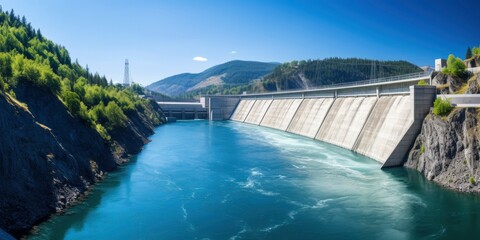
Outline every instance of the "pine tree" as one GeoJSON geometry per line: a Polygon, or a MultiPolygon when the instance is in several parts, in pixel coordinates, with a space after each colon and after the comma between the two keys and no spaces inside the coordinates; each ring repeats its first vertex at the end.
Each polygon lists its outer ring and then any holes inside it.
{"type": "Polygon", "coordinates": [[[464,59],[470,59],[473,55],[470,47],[468,47],[466,54],[466,58],[464,59]]]}

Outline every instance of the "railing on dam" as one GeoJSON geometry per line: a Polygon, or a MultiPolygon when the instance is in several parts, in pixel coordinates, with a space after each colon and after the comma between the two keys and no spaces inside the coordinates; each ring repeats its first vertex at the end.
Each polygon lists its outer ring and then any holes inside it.
{"type": "Polygon", "coordinates": [[[208,110],[208,119],[213,120],[225,120],[230,118],[240,99],[273,99],[296,98],[330,98],[363,96],[365,97],[372,96],[381,97],[379,96],[410,95],[410,86],[415,85],[421,80],[431,80],[432,71],[426,71],[424,72],[414,73],[388,77],[365,80],[353,82],[319,86],[314,89],[271,92],[234,95],[207,95],[201,97],[201,101],[204,108],[208,110]]]}
{"type": "Polygon", "coordinates": [[[425,79],[430,77],[432,73],[432,71],[428,71],[424,72],[413,73],[407,74],[388,77],[378,78],[366,80],[357,81],[353,82],[341,83],[328,85],[324,85],[317,87],[313,88],[314,90],[316,89],[335,88],[346,87],[350,87],[362,85],[369,85],[383,83],[392,82],[396,82],[404,80],[421,79],[425,79]]]}
{"type": "MultiPolygon", "coordinates": [[[[268,92],[260,93],[254,93],[238,95],[207,95],[202,97],[207,99],[212,98],[231,98],[244,99],[248,98],[252,99],[263,98],[292,98],[333,97],[366,96],[397,95],[402,95],[409,94],[409,86],[417,84],[421,80],[430,80],[431,78],[432,71],[427,71],[425,72],[414,73],[389,77],[372,79],[353,82],[335,84],[325,85],[310,89],[268,92]]],[[[205,101],[207,108],[208,106],[208,101],[205,101]]]]}

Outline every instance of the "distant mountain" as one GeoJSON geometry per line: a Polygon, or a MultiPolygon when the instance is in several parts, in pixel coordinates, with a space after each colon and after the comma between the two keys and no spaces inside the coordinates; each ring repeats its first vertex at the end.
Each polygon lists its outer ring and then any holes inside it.
{"type": "Polygon", "coordinates": [[[214,66],[198,74],[186,73],[175,75],[153,83],[147,86],[149,90],[173,96],[183,95],[190,92],[197,92],[209,87],[214,86],[230,87],[248,84],[255,80],[259,80],[266,75],[270,74],[280,63],[269,63],[250,61],[235,60],[226,63],[214,66]]]}

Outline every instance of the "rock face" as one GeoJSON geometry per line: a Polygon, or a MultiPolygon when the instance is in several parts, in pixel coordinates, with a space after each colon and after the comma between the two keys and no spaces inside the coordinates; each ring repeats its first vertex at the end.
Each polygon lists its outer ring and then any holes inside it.
{"type": "Polygon", "coordinates": [[[475,77],[477,78],[470,79],[468,82],[468,89],[466,93],[469,94],[478,94],[480,91],[480,74],[475,77]]]}
{"type": "Polygon", "coordinates": [[[480,119],[479,115],[480,111],[474,108],[461,108],[453,110],[446,119],[433,114],[429,114],[424,121],[422,129],[420,134],[417,138],[405,164],[405,167],[415,169],[422,173],[425,177],[446,187],[460,191],[467,192],[480,192],[480,188],[477,182],[480,181],[479,158],[480,144],[479,146],[480,130],[477,124],[480,119]]]}
{"type": "Polygon", "coordinates": [[[452,94],[458,91],[462,86],[464,84],[467,82],[466,79],[450,75],[444,74],[440,72],[432,79],[432,83],[433,85],[437,85],[437,88],[440,89],[440,93],[445,94],[452,94]]]}
{"type": "Polygon", "coordinates": [[[435,76],[432,80],[432,84],[435,85],[440,85],[447,84],[448,76],[447,74],[444,74],[440,72],[435,75],[435,76]]]}
{"type": "MultiPolygon", "coordinates": [[[[77,118],[72,116],[58,98],[48,90],[33,87],[17,86],[16,91],[17,99],[27,106],[0,92],[0,197],[0,228],[16,237],[23,235],[34,225],[47,218],[53,213],[61,211],[73,203],[93,184],[100,179],[107,172],[115,169],[118,163],[128,161],[129,156],[139,152],[144,144],[148,142],[147,137],[153,133],[154,126],[142,112],[135,112],[131,114],[128,126],[117,131],[112,136],[112,142],[105,142],[96,131],[77,118]]],[[[157,104],[152,107],[160,111],[157,104]]]]}
{"type": "Polygon", "coordinates": [[[454,93],[458,91],[462,86],[465,82],[466,81],[461,78],[449,75],[448,76],[447,82],[449,83],[449,89],[450,93],[454,93]]]}

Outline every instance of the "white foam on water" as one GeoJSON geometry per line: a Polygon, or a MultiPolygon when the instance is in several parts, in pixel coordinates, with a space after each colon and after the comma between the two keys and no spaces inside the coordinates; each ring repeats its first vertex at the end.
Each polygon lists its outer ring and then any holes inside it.
{"type": "Polygon", "coordinates": [[[294,164],[292,164],[290,165],[297,169],[305,169],[306,167],[302,165],[303,166],[298,166],[294,164]]]}
{"type": "Polygon", "coordinates": [[[256,168],[252,168],[250,173],[252,173],[249,175],[254,176],[263,176],[263,173],[261,172],[256,168]]]}
{"type": "Polygon", "coordinates": [[[244,225],[240,231],[235,235],[229,238],[229,240],[235,240],[241,237],[241,235],[242,235],[248,231],[247,226],[244,225]]]}
{"type": "Polygon", "coordinates": [[[182,204],[181,208],[182,214],[184,221],[188,224],[189,228],[191,231],[195,231],[195,227],[188,221],[188,213],[185,207],[185,204],[182,204]]]}
{"type": "Polygon", "coordinates": [[[270,232],[280,227],[284,226],[288,224],[288,221],[285,221],[279,224],[277,224],[270,226],[269,226],[260,230],[260,231],[265,232],[270,232]]]}
{"type": "Polygon", "coordinates": [[[298,213],[298,211],[293,210],[288,213],[289,218],[293,220],[294,218],[295,220],[295,217],[298,213]]]}
{"type": "Polygon", "coordinates": [[[171,180],[166,180],[166,186],[168,186],[170,190],[171,189],[175,190],[180,191],[184,190],[173,181],[171,180]]]}
{"type": "Polygon", "coordinates": [[[280,194],[276,192],[268,191],[261,189],[257,189],[255,190],[263,195],[270,196],[276,196],[280,195],[280,194]]]}
{"type": "Polygon", "coordinates": [[[250,178],[249,179],[248,177],[247,182],[244,183],[243,187],[246,188],[254,188],[256,183],[255,181],[250,178]]]}
{"type": "Polygon", "coordinates": [[[225,204],[227,202],[230,195],[231,194],[226,194],[223,198],[221,202],[223,204],[225,204]]]}
{"type": "Polygon", "coordinates": [[[183,215],[184,220],[186,221],[188,217],[188,214],[184,204],[182,204],[181,208],[183,215]]]}

